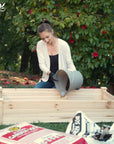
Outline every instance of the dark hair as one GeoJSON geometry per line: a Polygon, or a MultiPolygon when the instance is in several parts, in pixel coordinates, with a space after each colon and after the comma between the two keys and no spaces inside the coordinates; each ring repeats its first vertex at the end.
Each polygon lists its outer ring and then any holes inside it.
{"type": "Polygon", "coordinates": [[[47,30],[48,32],[52,32],[53,28],[52,25],[48,20],[44,19],[43,19],[37,29],[37,33],[40,34],[38,33],[42,33],[42,32],[47,30]]]}

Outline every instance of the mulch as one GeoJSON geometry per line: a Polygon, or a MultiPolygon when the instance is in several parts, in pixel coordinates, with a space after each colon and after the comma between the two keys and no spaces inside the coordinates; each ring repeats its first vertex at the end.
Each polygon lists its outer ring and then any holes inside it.
{"type": "Polygon", "coordinates": [[[36,75],[26,74],[27,73],[14,72],[10,71],[0,70],[0,86],[4,86],[2,87],[12,85],[16,86],[21,85],[33,85],[33,86],[39,81],[40,77],[41,76],[36,75]]]}

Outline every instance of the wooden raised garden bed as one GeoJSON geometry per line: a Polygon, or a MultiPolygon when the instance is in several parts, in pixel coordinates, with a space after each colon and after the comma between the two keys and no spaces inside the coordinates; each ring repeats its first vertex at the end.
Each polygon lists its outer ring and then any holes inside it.
{"type": "Polygon", "coordinates": [[[59,93],[56,89],[42,89],[22,88],[0,88],[0,124],[13,124],[23,122],[25,121],[28,122],[69,122],[78,110],[79,111],[83,111],[89,118],[95,122],[109,122],[114,121],[114,96],[113,96],[107,92],[106,88],[90,89],[86,89],[82,88],[79,90],[75,90],[69,91],[65,97],[61,97],[59,93]]]}

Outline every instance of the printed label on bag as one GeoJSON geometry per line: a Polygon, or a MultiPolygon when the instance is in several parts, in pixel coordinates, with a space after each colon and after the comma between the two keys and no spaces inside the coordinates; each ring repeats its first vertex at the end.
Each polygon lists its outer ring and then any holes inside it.
{"type": "Polygon", "coordinates": [[[65,137],[65,136],[60,134],[54,133],[50,133],[52,134],[49,134],[40,138],[34,141],[37,143],[40,144],[51,144],[56,141],[57,141],[65,137]]]}
{"type": "Polygon", "coordinates": [[[6,144],[8,143],[1,142],[0,140],[0,144],[6,144]]]}
{"type": "Polygon", "coordinates": [[[10,128],[11,130],[11,132],[8,133],[2,136],[2,137],[6,138],[10,140],[13,140],[18,141],[24,137],[35,132],[37,132],[43,130],[43,128],[37,127],[32,125],[29,125],[25,126],[15,131],[12,131],[14,128],[10,128]]]}

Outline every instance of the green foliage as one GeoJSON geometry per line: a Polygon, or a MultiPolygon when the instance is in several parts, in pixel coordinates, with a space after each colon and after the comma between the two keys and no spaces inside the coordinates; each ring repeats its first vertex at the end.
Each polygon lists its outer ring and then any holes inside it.
{"type": "Polygon", "coordinates": [[[63,1],[58,0],[54,1],[55,0],[26,0],[25,2],[21,0],[11,0],[13,1],[6,0],[7,10],[7,14],[10,16],[12,12],[11,7],[15,7],[17,13],[13,13],[13,17],[12,19],[13,23],[16,27],[16,31],[18,35],[22,37],[26,37],[29,44],[29,48],[33,51],[34,47],[39,39],[40,39],[36,31],[38,26],[43,18],[47,18],[53,25],[58,37],[62,38],[68,42],[71,48],[72,56],[74,62],[77,70],[81,71],[84,77],[84,85],[95,86],[106,86],[107,82],[114,70],[113,67],[113,59],[114,53],[112,35],[113,28],[112,15],[113,0],[104,0],[100,1],[94,0],[61,0],[63,1]]]}
{"type": "MultiPolygon", "coordinates": [[[[17,26],[16,26],[12,23],[13,17],[13,13],[15,13],[16,15],[17,12],[15,8],[16,7],[12,7],[9,5],[7,5],[7,7],[5,11],[4,12],[0,12],[0,68],[3,69],[12,69],[14,71],[19,70],[18,65],[19,61],[19,57],[21,53],[24,46],[24,44],[23,40],[16,32],[16,30],[17,26]],[[10,67],[10,68],[7,67],[11,66],[10,67]]],[[[2,1],[5,2],[7,1],[2,1]]],[[[0,3],[2,4],[1,1],[0,3]]]]}

